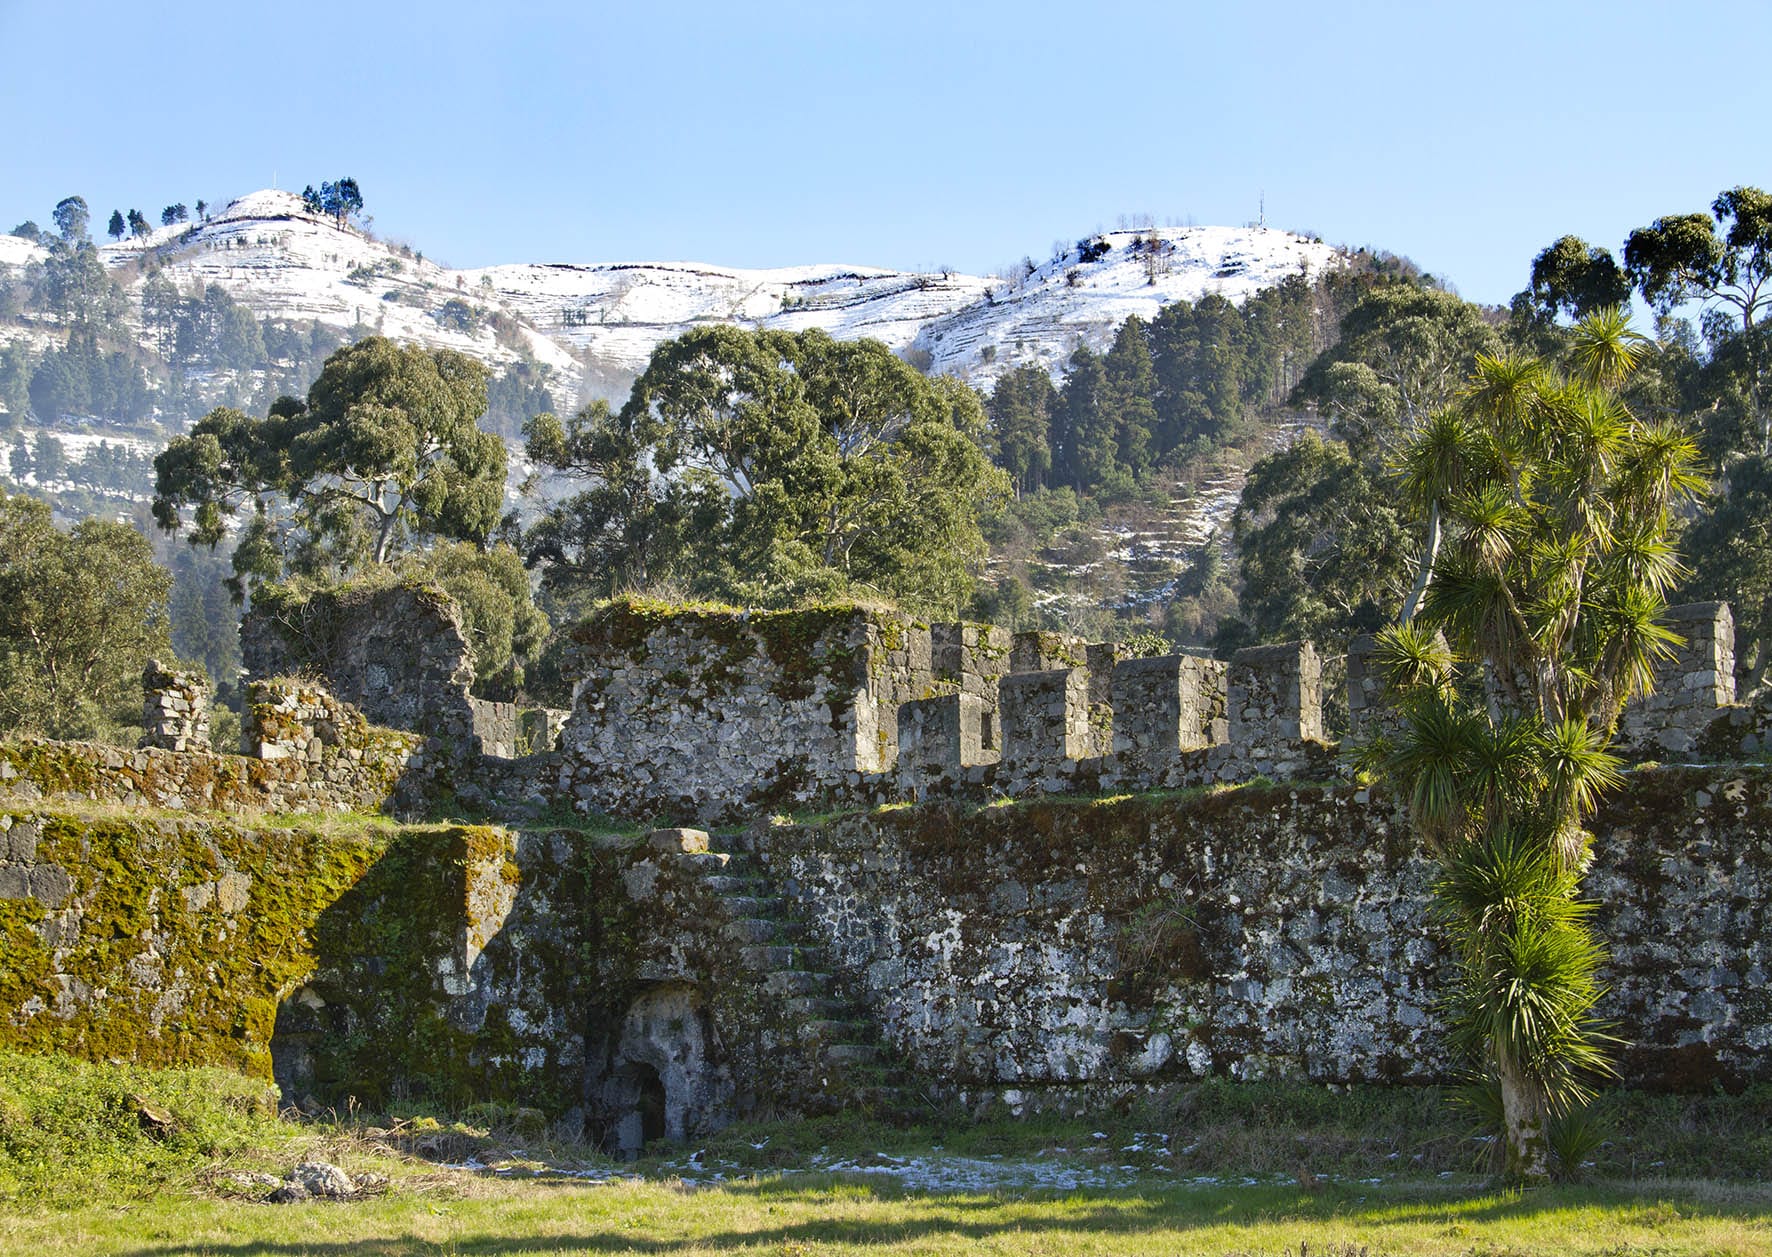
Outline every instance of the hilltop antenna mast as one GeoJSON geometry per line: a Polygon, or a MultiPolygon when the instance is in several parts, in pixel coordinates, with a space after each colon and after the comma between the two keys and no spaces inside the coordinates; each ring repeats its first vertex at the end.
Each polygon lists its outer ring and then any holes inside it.
{"type": "Polygon", "coordinates": [[[1262,189],[1259,195],[1258,207],[1258,226],[1265,229],[1265,189],[1262,189]]]}

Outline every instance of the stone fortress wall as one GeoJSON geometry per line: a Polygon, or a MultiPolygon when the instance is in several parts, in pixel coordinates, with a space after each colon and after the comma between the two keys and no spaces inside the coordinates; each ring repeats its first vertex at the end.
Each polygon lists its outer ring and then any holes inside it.
{"type": "MultiPolygon", "coordinates": [[[[1048,632],[1017,633],[979,624],[923,624],[899,613],[853,608],[760,612],[618,604],[576,631],[577,690],[570,714],[475,699],[471,655],[455,613],[438,593],[397,585],[328,612],[338,650],[319,665],[289,648],[274,627],[250,616],[243,632],[256,673],[244,718],[244,758],[209,748],[208,694],[200,677],[153,663],[144,675],[146,734],[141,751],[43,742],[29,755],[0,751],[11,794],[56,793],[58,772],[93,798],[180,807],[261,806],[285,810],[373,810],[420,801],[440,788],[487,802],[562,803],[613,816],[722,823],[811,808],[1172,789],[1253,781],[1333,781],[1346,773],[1323,720],[1325,659],[1309,641],[1250,647],[1223,661],[1192,654],[1124,658],[1121,648],[1048,632]]],[[[1683,640],[1659,669],[1656,693],[1626,709],[1616,746],[1629,760],[1726,760],[1759,752],[1772,734],[1772,700],[1735,694],[1732,616],[1724,603],[1671,607],[1665,620],[1683,640]]],[[[1369,739],[1387,718],[1370,636],[1351,641],[1345,657],[1349,743],[1369,739]]]]}
{"type": "MultiPolygon", "coordinates": [[[[0,746],[0,914],[16,917],[22,950],[0,972],[0,1043],[229,1061],[242,1024],[258,1069],[268,1051],[291,1095],[360,1085],[372,1062],[390,1087],[443,1076],[625,1131],[661,1086],[671,1133],[687,1135],[771,1106],[889,1104],[897,1089],[1020,1106],[1044,1089],[1068,1102],[1204,1075],[1419,1082],[1446,1076],[1432,996],[1441,962],[1424,909],[1429,870],[1392,802],[1345,779],[1322,717],[1325,660],[1309,642],[1260,647],[1221,661],[1185,654],[1136,659],[1078,640],[848,608],[765,614],[620,604],[575,632],[579,689],[557,749],[512,759],[475,711],[465,638],[427,593],[408,591],[355,602],[336,618],[342,661],[252,683],[240,755],[205,749],[207,696],[193,676],[155,666],[144,677],[148,731],[141,750],[15,739],[0,746]],[[314,880],[327,827],[226,829],[223,819],[105,813],[66,798],[212,813],[410,810],[472,791],[494,806],[571,804],[632,819],[693,815],[748,825],[717,840],[675,829],[602,847],[537,821],[384,840],[369,828],[337,851],[338,873],[314,880]],[[179,973],[229,949],[252,894],[300,900],[287,916],[289,972],[268,985],[249,972],[210,999],[206,1037],[159,1010],[196,997],[179,973]],[[105,914],[160,922],[144,946],[169,977],[147,981],[142,959],[83,947],[105,914]],[[421,1056],[401,1035],[414,1017],[447,1029],[448,1062],[421,1056]],[[1265,779],[1278,785],[1175,797],[1147,791],[1265,779]],[[387,972],[414,973],[412,1003],[387,1008],[387,972]],[[846,814],[784,825],[773,815],[826,803],[846,814]]],[[[1669,612],[1685,642],[1660,671],[1657,697],[1628,711],[1619,739],[1634,760],[1721,761],[1637,773],[1597,822],[1602,931],[1613,944],[1608,1011],[1634,1041],[1626,1076],[1647,1086],[1701,1088],[1772,1079],[1764,892],[1772,854],[1772,775],[1750,765],[1772,738],[1772,701],[1735,693],[1729,610],[1710,603],[1669,612]]],[[[1347,650],[1349,739],[1369,738],[1387,717],[1368,638],[1347,650]]],[[[265,648],[260,666],[299,662],[265,648]]]]}
{"type": "MultiPolygon", "coordinates": [[[[1014,634],[975,624],[922,625],[902,615],[862,610],[766,613],[625,610],[582,634],[580,691],[561,737],[559,791],[582,808],[629,816],[666,815],[717,822],[814,806],[1182,788],[1259,779],[1324,781],[1343,775],[1325,726],[1324,659],[1309,641],[1240,650],[1229,662],[1187,653],[1128,659],[1116,648],[1047,632],[1014,634]]],[[[1657,693],[1627,709],[1617,743],[1631,759],[1730,758],[1761,746],[1762,703],[1735,701],[1732,621],[1726,604],[1706,603],[1669,609],[1667,622],[1684,639],[1658,670],[1657,693]]],[[[1345,659],[1350,742],[1371,737],[1385,719],[1386,706],[1369,636],[1350,642],[1345,659]]]]}

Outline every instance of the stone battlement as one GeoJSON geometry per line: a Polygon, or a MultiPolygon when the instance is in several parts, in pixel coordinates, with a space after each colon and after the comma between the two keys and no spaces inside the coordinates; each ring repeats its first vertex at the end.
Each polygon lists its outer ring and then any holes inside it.
{"type": "MultiPolygon", "coordinates": [[[[923,624],[902,613],[849,606],[773,613],[619,602],[573,631],[577,694],[569,716],[472,698],[472,664],[453,611],[424,591],[381,590],[336,615],[352,648],[315,673],[253,682],[243,725],[247,767],[208,750],[207,694],[199,678],[154,664],[143,675],[149,733],[135,757],[73,749],[87,795],[203,805],[220,779],[227,803],[268,800],[295,810],[384,805],[397,782],[412,801],[436,788],[529,809],[561,802],[616,816],[735,822],[764,813],[950,798],[961,800],[1168,789],[1259,780],[1328,781],[1344,772],[1325,724],[1324,657],[1310,641],[1249,647],[1227,661],[1191,654],[1122,658],[1123,648],[1044,632],[1013,634],[985,624],[923,624]],[[401,700],[394,626],[418,627],[429,614],[437,631],[412,647],[405,668],[424,701],[401,700]]],[[[1772,745],[1772,693],[1737,702],[1733,669],[1733,622],[1724,603],[1671,607],[1664,619],[1682,640],[1659,669],[1656,693],[1625,711],[1616,746],[1629,760],[1733,760],[1772,745]]],[[[1349,741],[1364,741],[1383,729],[1389,711],[1370,636],[1349,642],[1345,658],[1349,741]]],[[[280,662],[261,627],[255,658],[280,662]]]]}
{"type": "MultiPolygon", "coordinates": [[[[1130,659],[1117,647],[1046,632],[1013,634],[984,624],[921,624],[902,614],[852,607],[796,612],[757,612],[619,604],[577,631],[581,682],[561,740],[560,792],[581,806],[620,815],[674,815],[718,822],[802,806],[1174,788],[1257,779],[1319,780],[1338,775],[1338,759],[1324,722],[1324,658],[1310,641],[1245,648],[1227,662],[1189,653],[1130,659]]],[[[1665,619],[1683,641],[1659,670],[1656,695],[1627,709],[1617,740],[1627,756],[1642,760],[1707,753],[1723,759],[1759,747],[1758,705],[1734,701],[1732,620],[1725,604],[1671,607],[1665,619]]],[[[1346,658],[1350,739],[1369,738],[1383,723],[1387,706],[1368,636],[1348,644],[1346,658]]]]}

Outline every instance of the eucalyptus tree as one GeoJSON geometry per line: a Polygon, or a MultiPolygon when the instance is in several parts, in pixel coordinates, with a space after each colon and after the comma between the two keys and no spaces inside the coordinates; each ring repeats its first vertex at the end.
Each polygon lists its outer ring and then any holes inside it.
{"type": "Polygon", "coordinates": [[[926,610],[952,613],[965,601],[985,553],[978,515],[1008,492],[1008,480],[983,455],[985,412],[975,392],[952,381],[924,377],[877,341],[839,342],[820,331],[790,333],[719,326],[692,331],[659,347],[619,413],[596,404],[564,424],[549,414],[526,425],[530,458],[585,487],[551,508],[526,538],[526,549],[551,589],[564,596],[574,587],[602,594],[636,586],[675,584],[690,591],[758,605],[782,605],[822,597],[873,594],[926,610]]]}
{"type": "Polygon", "coordinates": [[[156,458],[155,519],[172,532],[189,522],[192,542],[215,546],[227,535],[236,513],[249,514],[234,556],[237,583],[319,570],[339,574],[381,563],[432,538],[484,542],[501,519],[506,457],[501,439],[475,426],[486,407],[486,368],[471,358],[446,350],[426,350],[371,337],[331,354],[305,399],[280,397],[261,420],[226,407],[212,411],[156,458]]]}
{"type": "Polygon", "coordinates": [[[1595,1079],[1611,1071],[1608,1032],[1595,1016],[1603,947],[1588,926],[1592,905],[1578,898],[1593,839],[1584,827],[1603,793],[1619,781],[1609,743],[1625,702],[1648,691],[1674,637],[1659,621],[1681,568],[1671,541],[1676,512],[1702,489],[1696,444],[1674,421],[1638,419],[1619,395],[1647,348],[1619,309],[1593,313],[1574,327],[1567,356],[1560,363],[1482,356],[1455,412],[1437,412],[1414,429],[1395,456],[1395,472],[1411,502],[1436,508],[1439,530],[1425,551],[1414,618],[1381,634],[1380,658],[1402,709],[1400,729],[1367,749],[1367,763],[1400,787],[1419,832],[1442,862],[1435,903],[1454,940],[1458,966],[1451,998],[1455,1043],[1499,1090],[1508,1172],[1517,1179],[1541,1179],[1550,1171],[1549,1126],[1585,1104],[1595,1079]]]}
{"type": "Polygon", "coordinates": [[[0,494],[0,728],[64,738],[88,738],[138,720],[141,670],[151,655],[170,655],[167,603],[172,577],[155,563],[148,541],[128,523],[92,519],[81,521],[65,532],[54,526],[49,505],[25,496],[0,494]]]}

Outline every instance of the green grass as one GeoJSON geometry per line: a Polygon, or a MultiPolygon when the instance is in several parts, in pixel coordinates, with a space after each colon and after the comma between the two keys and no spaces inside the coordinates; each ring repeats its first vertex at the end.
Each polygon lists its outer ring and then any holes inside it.
{"type": "Polygon", "coordinates": [[[762,1179],[705,1190],[649,1181],[594,1187],[544,1178],[408,1190],[358,1203],[264,1206],[217,1200],[160,1198],[130,1207],[100,1204],[61,1214],[0,1215],[0,1251],[38,1254],[204,1254],[329,1257],[334,1254],[716,1254],[976,1253],[1078,1257],[1089,1254],[1315,1254],[1319,1257],[1390,1254],[1456,1255],[1460,1257],[1706,1257],[1763,1255],[1772,1245],[1772,1203],[1765,1194],[1666,1183],[1641,1192],[1627,1187],[1562,1189],[1529,1195],[1429,1186],[1306,1193],[1295,1187],[1166,1191],[922,1195],[851,1182],[762,1179]]]}
{"type": "Polygon", "coordinates": [[[1772,1087],[1737,1097],[1610,1096],[1613,1136],[1587,1181],[1525,1193],[1503,1191],[1470,1170],[1471,1141],[1436,1090],[1205,1084],[1113,1113],[973,1122],[960,1112],[907,1129],[839,1117],[734,1127],[689,1148],[661,1147],[635,1166],[615,1166],[529,1110],[483,1104],[451,1115],[408,1105],[383,1114],[333,1113],[312,1121],[279,1117],[267,1086],[222,1070],[103,1067],[60,1058],[0,1054],[0,1253],[331,1257],[335,1254],[730,1253],[1248,1254],[1337,1256],[1432,1253],[1471,1257],[1667,1257],[1772,1253],[1772,1087]],[[832,1160],[883,1166],[882,1155],[1089,1169],[1135,1164],[1130,1185],[1070,1190],[1019,1187],[918,1193],[877,1175],[819,1173],[832,1160]],[[238,1174],[284,1174],[296,1161],[315,1157],[391,1179],[388,1192],[355,1202],[270,1206],[238,1174]],[[687,1182],[690,1152],[728,1175],[721,1184],[687,1182]],[[501,1168],[497,1174],[446,1168],[471,1157],[501,1168]],[[593,1185],[572,1172],[640,1177],[593,1185]],[[171,1130],[143,1120],[143,1110],[171,1115],[171,1130]]]}

